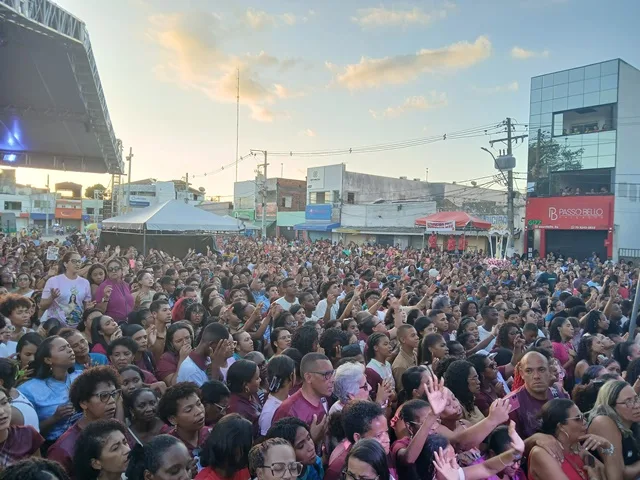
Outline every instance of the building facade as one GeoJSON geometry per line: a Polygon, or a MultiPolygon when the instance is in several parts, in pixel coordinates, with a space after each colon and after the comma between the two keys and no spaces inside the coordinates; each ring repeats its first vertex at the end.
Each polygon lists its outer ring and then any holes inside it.
{"type": "MultiPolygon", "coordinates": [[[[245,226],[249,232],[255,231],[262,227],[262,213],[264,209],[268,236],[277,236],[281,232],[277,223],[278,213],[293,212],[304,212],[306,204],[306,182],[302,180],[279,178],[267,178],[266,183],[261,175],[254,180],[234,182],[234,216],[244,222],[245,226]],[[263,208],[263,200],[262,191],[263,185],[266,192],[265,203],[263,208]]],[[[282,227],[290,227],[290,225],[282,225],[282,227]]]]}
{"type": "Polygon", "coordinates": [[[113,192],[117,206],[117,213],[122,214],[127,212],[133,210],[163,203],[170,200],[181,200],[195,207],[205,200],[205,191],[203,188],[197,189],[187,186],[183,180],[163,181],[159,181],[153,178],[148,178],[128,183],[124,183],[117,186],[113,192]]]}
{"type": "MultiPolygon", "coordinates": [[[[367,242],[391,245],[423,247],[425,229],[415,226],[416,219],[441,211],[462,210],[477,216],[506,217],[507,196],[505,191],[446,182],[425,182],[420,179],[396,178],[347,171],[343,164],[310,168],[307,171],[307,205],[305,221],[295,227],[300,233],[313,240],[322,238],[337,241],[363,243],[367,242]]],[[[484,233],[474,244],[475,249],[489,250],[489,242],[497,243],[498,237],[492,240],[484,233]]],[[[522,230],[524,215],[516,215],[516,228],[522,230]]],[[[522,244],[516,240],[516,246],[522,244]]]]}
{"type": "Polygon", "coordinates": [[[526,222],[526,250],[531,255],[552,253],[584,259],[596,253],[601,259],[640,256],[640,249],[633,228],[640,222],[640,161],[636,146],[640,125],[635,119],[640,118],[640,72],[620,59],[608,61],[533,77],[531,81],[526,222]]]}

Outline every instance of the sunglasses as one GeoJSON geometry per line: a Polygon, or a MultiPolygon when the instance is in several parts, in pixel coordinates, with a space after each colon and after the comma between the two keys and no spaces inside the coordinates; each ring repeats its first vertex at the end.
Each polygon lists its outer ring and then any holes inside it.
{"type": "Polygon", "coordinates": [[[108,272],[115,273],[113,272],[117,272],[123,269],[120,267],[109,267],[108,270],[108,272]]]}

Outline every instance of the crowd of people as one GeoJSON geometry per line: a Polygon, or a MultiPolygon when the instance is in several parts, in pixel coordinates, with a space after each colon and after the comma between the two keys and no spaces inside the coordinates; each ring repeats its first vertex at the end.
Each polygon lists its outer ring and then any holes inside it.
{"type": "Polygon", "coordinates": [[[381,246],[227,237],[212,249],[178,258],[165,251],[151,250],[145,255],[132,248],[99,247],[95,239],[77,235],[57,243],[59,260],[47,260],[48,242],[35,238],[1,238],[0,266],[0,479],[18,480],[241,480],[256,479],[349,480],[616,480],[640,478],[640,341],[627,332],[639,273],[632,265],[590,259],[522,258],[498,260],[460,249],[450,252],[381,246]]]}

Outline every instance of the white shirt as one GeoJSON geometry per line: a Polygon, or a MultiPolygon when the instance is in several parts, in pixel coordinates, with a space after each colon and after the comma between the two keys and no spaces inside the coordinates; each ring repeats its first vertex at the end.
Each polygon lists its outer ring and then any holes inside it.
{"type": "Polygon", "coordinates": [[[265,402],[261,413],[259,417],[259,426],[261,435],[266,435],[269,428],[271,427],[274,414],[277,409],[283,402],[272,395],[270,395],[265,402]]]}
{"type": "MultiPolygon", "coordinates": [[[[478,326],[479,338],[480,342],[490,336],[491,332],[486,330],[483,326],[478,326]]],[[[495,344],[496,340],[495,337],[485,348],[485,350],[490,351],[492,350],[495,344]]]]}
{"type": "Polygon", "coordinates": [[[205,382],[209,380],[205,371],[204,371],[189,357],[187,357],[180,366],[179,370],[178,370],[176,383],[183,382],[191,382],[195,383],[198,387],[202,386],[205,382]]]}
{"type": "MultiPolygon", "coordinates": [[[[323,319],[327,309],[327,301],[328,300],[324,299],[319,301],[313,314],[320,319],[323,319]]],[[[329,320],[333,320],[337,319],[337,315],[339,308],[339,306],[337,302],[332,305],[329,320]]]]}
{"type": "Polygon", "coordinates": [[[289,311],[292,306],[298,304],[300,303],[296,297],[293,303],[289,303],[285,298],[286,297],[280,297],[274,302],[282,306],[285,311],[289,311]]]}
{"type": "Polygon", "coordinates": [[[37,414],[32,403],[19,391],[17,391],[19,396],[11,400],[11,406],[15,408],[22,413],[24,421],[24,425],[33,427],[36,431],[40,432],[39,427],[39,419],[37,414]]]}

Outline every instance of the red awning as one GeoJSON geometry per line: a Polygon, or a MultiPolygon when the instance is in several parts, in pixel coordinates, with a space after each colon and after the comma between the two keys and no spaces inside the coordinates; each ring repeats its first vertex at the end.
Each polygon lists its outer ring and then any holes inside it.
{"type": "Polygon", "coordinates": [[[418,226],[426,226],[427,222],[455,222],[456,229],[472,228],[482,230],[487,230],[491,228],[491,223],[487,221],[473,216],[461,211],[445,211],[443,212],[439,212],[416,220],[415,223],[418,226]]]}

